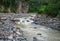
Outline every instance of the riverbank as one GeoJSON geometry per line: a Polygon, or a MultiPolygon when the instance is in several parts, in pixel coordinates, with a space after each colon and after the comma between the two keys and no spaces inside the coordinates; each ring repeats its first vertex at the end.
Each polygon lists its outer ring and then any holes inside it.
{"type": "MultiPolygon", "coordinates": [[[[55,29],[60,31],[60,20],[58,18],[50,18],[50,17],[48,17],[46,18],[46,16],[41,16],[40,18],[35,18],[34,21],[35,24],[39,24],[40,25],[46,26],[56,30],[55,29]]],[[[4,13],[0,13],[0,19],[2,17],[3,20],[5,18],[5,19],[8,19],[8,17],[11,18],[12,21],[14,18],[28,17],[32,15],[34,15],[34,14],[15,14],[15,13],[10,13],[10,14],[6,13],[5,14],[4,13]]],[[[35,14],[36,15],[36,14],[35,14]]]]}
{"type": "Polygon", "coordinates": [[[49,27],[53,29],[58,30],[60,31],[60,20],[57,18],[53,18],[47,17],[47,18],[44,16],[40,16],[42,17],[36,18],[34,20],[35,22],[33,23],[37,24],[49,27]]]}
{"type": "MultiPolygon", "coordinates": [[[[18,24],[16,23],[17,21],[20,22],[19,18],[23,17],[22,20],[25,16],[26,18],[33,17],[29,14],[4,14],[6,15],[2,14],[1,13],[0,20],[0,41],[36,41],[34,40],[39,41],[60,41],[60,32],[52,29],[51,28],[50,29],[48,25],[48,27],[44,26],[40,26],[43,24],[39,25],[32,23],[27,25],[23,24],[18,24]]],[[[39,18],[38,18],[37,19],[41,19],[39,18]]],[[[23,21],[22,23],[24,23],[23,21]]],[[[42,19],[43,19],[43,18],[42,17],[42,19]]],[[[33,18],[33,20],[34,20],[34,19],[33,18]]],[[[39,20],[37,20],[37,21],[38,21],[39,20]]],[[[27,23],[27,22],[26,21],[26,23],[27,23]]]]}
{"type": "Polygon", "coordinates": [[[9,14],[4,15],[6,14],[1,14],[0,19],[0,41],[27,41],[25,37],[22,35],[24,35],[22,30],[20,28],[16,27],[16,25],[15,20],[12,19],[14,19],[13,15],[9,14]]]}

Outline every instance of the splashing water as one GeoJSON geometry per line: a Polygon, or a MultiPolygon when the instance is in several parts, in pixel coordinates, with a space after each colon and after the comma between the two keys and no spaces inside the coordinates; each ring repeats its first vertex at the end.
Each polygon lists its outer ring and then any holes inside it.
{"type": "Polygon", "coordinates": [[[20,24],[24,25],[25,28],[20,27],[23,32],[24,36],[25,37],[26,37],[28,41],[60,41],[60,32],[56,30],[51,29],[51,28],[39,25],[33,24],[31,23],[35,21],[31,20],[30,21],[30,17],[26,18],[20,18],[20,22],[18,22],[18,24],[22,25],[20,24]],[[28,20],[28,21],[27,22],[27,20],[28,20]]]}

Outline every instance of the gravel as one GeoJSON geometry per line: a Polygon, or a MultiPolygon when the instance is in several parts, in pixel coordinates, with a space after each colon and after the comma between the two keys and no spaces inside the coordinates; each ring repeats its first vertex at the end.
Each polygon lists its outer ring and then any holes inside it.
{"type": "Polygon", "coordinates": [[[49,27],[53,29],[59,30],[60,32],[60,20],[57,18],[52,18],[40,17],[41,18],[36,18],[34,19],[34,23],[37,24],[49,27]]]}
{"type": "Polygon", "coordinates": [[[22,35],[24,35],[20,28],[16,27],[16,23],[13,21],[10,20],[14,18],[13,15],[4,15],[6,16],[3,15],[1,16],[0,17],[0,41],[27,41],[27,39],[22,35]],[[3,16],[4,16],[4,17],[3,18],[3,16]],[[5,17],[7,18],[4,18],[5,17]]]}

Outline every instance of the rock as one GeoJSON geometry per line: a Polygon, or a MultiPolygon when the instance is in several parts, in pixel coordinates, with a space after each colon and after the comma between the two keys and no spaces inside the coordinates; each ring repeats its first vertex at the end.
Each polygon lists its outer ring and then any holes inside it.
{"type": "Polygon", "coordinates": [[[6,20],[7,18],[6,17],[2,17],[1,20],[6,20]]]}
{"type": "Polygon", "coordinates": [[[39,33],[38,33],[37,35],[43,35],[39,33]]]}
{"type": "Polygon", "coordinates": [[[24,39],[24,37],[22,33],[23,33],[20,28],[18,28],[16,27],[16,23],[12,21],[11,20],[11,16],[7,16],[9,17],[2,17],[0,23],[0,41],[26,41],[26,39],[24,39]]]}
{"type": "Polygon", "coordinates": [[[28,22],[29,22],[29,20],[25,20],[28,22]]]}
{"type": "Polygon", "coordinates": [[[13,39],[13,35],[11,35],[7,37],[10,39],[13,39]]]}
{"type": "Polygon", "coordinates": [[[37,27],[34,27],[34,29],[37,29],[37,27]]]}
{"type": "Polygon", "coordinates": [[[19,21],[20,18],[13,18],[15,19],[10,19],[14,21],[19,21]]]}
{"type": "Polygon", "coordinates": [[[33,41],[37,41],[37,38],[35,37],[33,37],[33,41]]]}
{"type": "Polygon", "coordinates": [[[60,30],[60,27],[59,29],[58,24],[60,24],[60,20],[57,18],[52,18],[40,17],[39,19],[37,18],[34,19],[34,23],[37,24],[45,26],[58,30],[60,30]]]}

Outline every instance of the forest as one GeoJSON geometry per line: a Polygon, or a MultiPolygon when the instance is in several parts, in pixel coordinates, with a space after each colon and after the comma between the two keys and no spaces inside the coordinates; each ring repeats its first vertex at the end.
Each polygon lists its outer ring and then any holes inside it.
{"type": "Polygon", "coordinates": [[[48,15],[49,17],[49,15],[54,17],[59,16],[60,16],[60,0],[0,0],[0,13],[34,13],[41,12],[48,15]]]}

